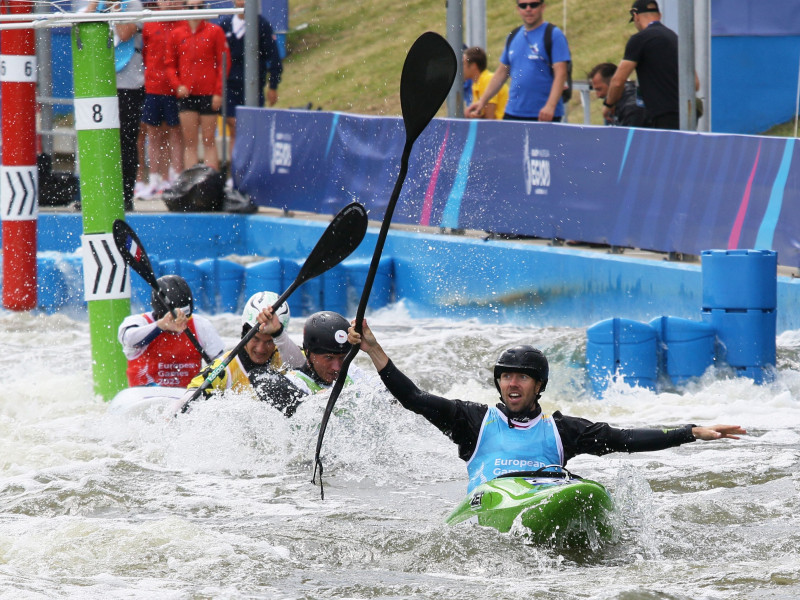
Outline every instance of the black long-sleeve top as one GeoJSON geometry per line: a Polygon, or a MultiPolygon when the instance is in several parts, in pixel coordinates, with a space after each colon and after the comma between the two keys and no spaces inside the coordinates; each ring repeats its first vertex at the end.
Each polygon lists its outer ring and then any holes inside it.
{"type": "MultiPolygon", "coordinates": [[[[405,408],[423,416],[457,444],[460,458],[467,462],[475,451],[483,419],[489,407],[485,404],[444,398],[421,390],[390,361],[379,373],[386,387],[405,408]]],[[[564,465],[571,458],[579,454],[591,454],[599,456],[613,452],[636,452],[660,450],[695,441],[692,431],[693,424],[673,429],[619,429],[602,422],[594,423],[585,419],[563,415],[556,410],[552,416],[561,438],[564,454],[564,465]]],[[[542,412],[537,402],[536,408],[526,418],[534,418],[542,412]]],[[[508,412],[504,404],[497,404],[498,408],[509,418],[508,412]]]]}

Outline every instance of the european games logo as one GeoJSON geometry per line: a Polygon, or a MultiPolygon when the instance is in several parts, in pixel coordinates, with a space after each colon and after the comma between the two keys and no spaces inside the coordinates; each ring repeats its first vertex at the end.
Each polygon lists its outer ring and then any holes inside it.
{"type": "Polygon", "coordinates": [[[288,174],[292,163],[292,147],[291,142],[292,138],[292,134],[288,133],[279,133],[275,131],[275,122],[273,121],[270,131],[270,140],[272,148],[272,153],[270,163],[270,173],[288,174]]]}
{"type": "Polygon", "coordinates": [[[530,148],[529,137],[526,131],[524,149],[523,166],[526,194],[531,196],[532,190],[535,195],[547,195],[551,180],[550,171],[549,150],[545,149],[530,148]]]}

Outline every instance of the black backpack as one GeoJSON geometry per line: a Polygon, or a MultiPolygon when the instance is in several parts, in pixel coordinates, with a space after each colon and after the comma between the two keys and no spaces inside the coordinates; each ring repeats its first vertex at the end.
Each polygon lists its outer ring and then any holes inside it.
{"type": "MultiPolygon", "coordinates": [[[[552,33],[555,26],[548,22],[545,29],[544,38],[545,50],[549,60],[551,75],[553,74],[552,63],[552,33]]],[[[572,96],[573,83],[572,76],[572,60],[567,61],[567,77],[564,89],[562,93],[562,99],[564,103],[568,103],[572,96]]],[[[522,27],[521,25],[511,31],[506,40],[506,51],[510,43],[513,38],[522,27]]]]}

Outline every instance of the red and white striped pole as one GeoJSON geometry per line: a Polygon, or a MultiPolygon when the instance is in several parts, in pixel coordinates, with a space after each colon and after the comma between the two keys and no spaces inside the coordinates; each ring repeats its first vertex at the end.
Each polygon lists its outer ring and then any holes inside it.
{"type": "MultiPolygon", "coordinates": [[[[5,30],[0,37],[0,86],[2,130],[2,164],[0,168],[0,217],[2,221],[3,263],[3,307],[13,310],[30,310],[37,306],[37,253],[38,177],[36,158],[36,91],[37,65],[35,53],[35,34],[33,29],[5,30]]],[[[33,0],[1,0],[0,5],[0,22],[3,15],[33,13],[33,0]]]]}

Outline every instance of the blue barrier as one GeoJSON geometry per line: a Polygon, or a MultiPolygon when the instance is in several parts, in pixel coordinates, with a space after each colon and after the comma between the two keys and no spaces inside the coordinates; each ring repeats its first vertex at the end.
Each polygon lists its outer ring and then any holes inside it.
{"type": "MultiPolygon", "coordinates": [[[[794,156],[794,139],[542,123],[435,119],[419,138],[393,220],[397,223],[476,230],[513,235],[558,238],[697,255],[709,247],[730,248],[764,247],[778,251],[782,265],[800,266],[800,206],[787,200],[800,195],[800,157],[794,156]]],[[[366,204],[372,220],[383,217],[405,139],[401,119],[392,117],[367,117],[317,111],[272,110],[241,107],[237,113],[237,126],[254,134],[238,140],[232,166],[241,187],[258,205],[331,214],[355,197],[366,204]]]]}
{"type": "Polygon", "coordinates": [[[658,377],[657,340],[656,330],[650,325],[628,319],[614,318],[596,323],[587,329],[587,344],[586,351],[587,373],[595,394],[601,396],[610,383],[621,376],[626,383],[655,390],[658,377]]]}
{"type": "Polygon", "coordinates": [[[718,359],[733,367],[737,373],[752,377],[758,384],[769,380],[776,361],[777,256],[775,252],[767,250],[711,250],[702,252],[703,280],[703,300],[702,313],[703,321],[709,323],[715,330],[720,343],[718,359]]]}
{"type": "Polygon", "coordinates": [[[282,280],[282,273],[281,260],[278,258],[268,258],[268,259],[247,265],[244,271],[244,289],[243,298],[246,302],[250,297],[256,293],[266,291],[270,291],[281,295],[284,291],[282,280]]]}
{"type": "Polygon", "coordinates": [[[708,368],[714,364],[716,352],[716,336],[714,327],[708,323],[669,316],[654,318],[649,324],[656,330],[658,345],[659,372],[675,384],[685,383],[689,378],[702,376],[708,368]]]}
{"type": "Polygon", "coordinates": [[[196,265],[203,271],[205,299],[210,312],[218,312],[239,313],[243,306],[242,294],[245,274],[245,267],[238,263],[223,259],[209,259],[200,261],[196,265]]]}

